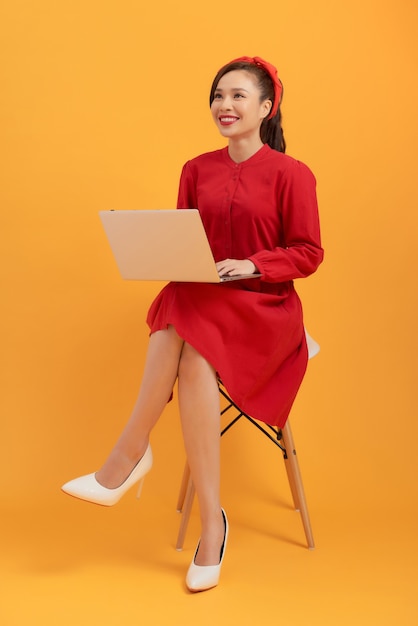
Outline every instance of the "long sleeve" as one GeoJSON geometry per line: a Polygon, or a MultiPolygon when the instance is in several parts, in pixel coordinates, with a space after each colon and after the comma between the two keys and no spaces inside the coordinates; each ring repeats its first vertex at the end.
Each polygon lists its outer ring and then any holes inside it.
{"type": "Polygon", "coordinates": [[[192,172],[188,162],[186,162],[182,169],[179,186],[177,205],[177,208],[181,209],[192,208],[198,208],[195,182],[193,178],[192,172]]]}
{"type": "Polygon", "coordinates": [[[256,266],[262,275],[262,280],[269,282],[282,282],[308,276],[315,271],[323,259],[316,193],[316,181],[311,171],[302,163],[291,159],[281,178],[277,196],[280,214],[281,228],[280,245],[271,250],[260,250],[249,257],[256,266]]]}

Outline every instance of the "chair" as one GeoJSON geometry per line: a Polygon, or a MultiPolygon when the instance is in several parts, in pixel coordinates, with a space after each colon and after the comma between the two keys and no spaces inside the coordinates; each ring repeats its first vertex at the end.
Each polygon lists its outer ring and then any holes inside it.
{"type": "MultiPolygon", "coordinates": [[[[241,410],[228,395],[221,382],[219,382],[219,393],[227,400],[227,406],[221,411],[222,416],[230,410],[237,414],[220,433],[221,437],[240,419],[244,417],[257,428],[277,446],[282,452],[295,510],[300,512],[307,543],[309,549],[314,549],[314,542],[307,505],[293,437],[290,425],[289,418],[282,429],[258,422],[241,410]]],[[[176,550],[182,550],[193,503],[195,492],[188,465],[186,461],[176,509],[182,515],[176,545],[176,550]]],[[[308,359],[313,358],[320,350],[319,344],[315,342],[305,330],[308,349],[308,359]]]]}

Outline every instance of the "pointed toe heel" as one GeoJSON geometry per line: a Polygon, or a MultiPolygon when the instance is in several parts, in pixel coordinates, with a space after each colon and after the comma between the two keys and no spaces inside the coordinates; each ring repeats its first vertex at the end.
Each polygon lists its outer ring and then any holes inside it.
{"type": "Polygon", "coordinates": [[[150,445],[148,445],[146,452],[133,469],[131,473],[119,487],[112,489],[107,488],[101,485],[97,480],[94,473],[83,476],[70,481],[63,485],[61,489],[67,494],[82,500],[105,506],[112,506],[117,503],[126,492],[138,482],[137,498],[140,497],[145,475],[150,471],[153,461],[152,451],[150,445]]]}
{"type": "Polygon", "coordinates": [[[225,528],[224,540],[221,548],[219,564],[211,566],[200,566],[195,564],[195,560],[199,547],[199,543],[195,552],[193,560],[188,570],[186,578],[186,585],[189,591],[196,592],[208,590],[218,585],[222,564],[224,557],[228,538],[229,528],[227,517],[225,512],[222,508],[222,512],[225,528]]]}

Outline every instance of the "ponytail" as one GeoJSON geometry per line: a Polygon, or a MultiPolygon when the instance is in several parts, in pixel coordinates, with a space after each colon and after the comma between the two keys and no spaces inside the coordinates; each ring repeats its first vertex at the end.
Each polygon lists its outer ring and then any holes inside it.
{"type": "Polygon", "coordinates": [[[286,148],[286,144],[281,123],[282,121],[282,116],[280,106],[274,118],[268,119],[264,119],[260,129],[260,135],[262,142],[268,144],[271,148],[280,152],[285,153],[286,148]]]}

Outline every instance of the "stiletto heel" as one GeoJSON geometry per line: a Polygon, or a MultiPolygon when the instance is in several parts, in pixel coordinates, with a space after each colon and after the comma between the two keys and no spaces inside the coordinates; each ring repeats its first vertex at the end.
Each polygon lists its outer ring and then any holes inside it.
{"type": "Polygon", "coordinates": [[[143,481],[146,474],[150,471],[153,461],[152,451],[150,445],[148,445],[146,452],[123,483],[119,487],[111,489],[102,486],[97,480],[94,473],[83,476],[70,481],[62,486],[62,490],[66,493],[73,496],[86,501],[106,506],[111,506],[117,503],[126,492],[135,484],[139,482],[138,489],[137,498],[139,498],[141,493],[143,481]]]}
{"type": "Polygon", "coordinates": [[[136,497],[138,499],[140,499],[145,478],[143,478],[139,481],[136,497]]]}
{"type": "Polygon", "coordinates": [[[221,568],[225,553],[227,543],[229,528],[227,517],[225,511],[221,508],[225,527],[224,541],[221,548],[219,565],[209,566],[199,566],[195,564],[195,559],[199,548],[200,542],[199,542],[192,562],[187,573],[186,580],[186,584],[189,590],[194,592],[207,590],[214,587],[218,584],[220,576],[221,568]]]}

